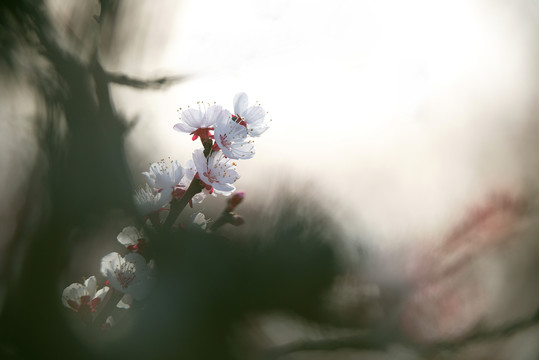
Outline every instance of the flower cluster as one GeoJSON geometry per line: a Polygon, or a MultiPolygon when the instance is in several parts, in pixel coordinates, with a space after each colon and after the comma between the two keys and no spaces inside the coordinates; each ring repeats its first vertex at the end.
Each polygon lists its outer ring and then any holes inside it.
{"type": "Polygon", "coordinates": [[[191,134],[193,140],[200,139],[204,147],[193,152],[192,159],[185,163],[185,168],[177,161],[170,160],[170,164],[163,160],[151,164],[149,171],[142,173],[147,181],[146,187],[139,189],[135,195],[135,202],[141,214],[147,216],[162,209],[174,198],[182,198],[190,184],[195,178],[203,183],[203,190],[195,195],[189,201],[199,203],[209,194],[230,195],[236,188],[234,184],[240,176],[236,170],[236,160],[249,159],[255,155],[254,142],[254,137],[258,137],[269,128],[265,120],[265,111],[260,105],[248,106],[248,96],[244,93],[238,93],[234,99],[234,114],[219,105],[211,105],[199,102],[198,109],[191,108],[181,111],[180,122],[174,125],[174,130],[191,134]]]}
{"type": "MultiPolygon", "coordinates": [[[[147,243],[144,233],[133,226],[123,228],[116,238],[120,244],[124,245],[128,252],[124,257],[116,252],[109,253],[101,259],[101,273],[105,278],[105,286],[98,290],[96,277],[92,276],[85,280],[84,284],[74,283],[65,288],[62,295],[62,301],[64,305],[80,315],[82,320],[88,322],[88,316],[95,317],[94,312],[102,310],[104,302],[112,302],[113,306],[122,309],[128,309],[133,302],[142,300],[148,296],[151,290],[153,261],[147,262],[144,256],[147,243]]],[[[108,316],[103,325],[103,329],[111,327],[115,320],[112,316],[108,316]]]]}
{"type": "MultiPolygon", "coordinates": [[[[130,309],[132,305],[145,300],[151,292],[154,264],[152,256],[155,250],[145,234],[169,231],[186,204],[201,203],[207,195],[230,195],[236,190],[235,183],[240,177],[236,169],[236,161],[242,159],[251,159],[255,153],[253,138],[261,135],[268,127],[265,121],[265,111],[258,105],[248,107],[248,99],[246,93],[240,93],[234,97],[234,114],[219,105],[207,105],[200,102],[198,109],[190,108],[181,112],[181,120],[173,128],[178,131],[192,134],[192,140],[200,139],[203,147],[194,151],[191,158],[182,166],[178,161],[170,159],[151,163],[148,171],[142,172],[147,184],[135,192],[134,203],[143,218],[150,219],[153,229],[146,233],[141,229],[131,226],[123,228],[116,238],[123,247],[122,251],[110,253],[101,258],[100,270],[105,286],[97,292],[97,278],[93,275],[82,284],[76,283],[70,285],[63,291],[62,300],[65,306],[82,315],[83,321],[89,324],[99,317],[103,329],[113,327],[117,320],[114,309],[130,309]],[[169,211],[164,223],[160,217],[160,211],[165,209],[169,211]],[[99,305],[98,316],[92,315],[99,305]]],[[[243,218],[232,211],[244,198],[244,192],[238,192],[229,198],[226,209],[215,222],[199,212],[192,215],[189,229],[196,231],[215,231],[224,224],[241,225],[243,218]]],[[[183,230],[187,227],[180,225],[183,230]]]]}

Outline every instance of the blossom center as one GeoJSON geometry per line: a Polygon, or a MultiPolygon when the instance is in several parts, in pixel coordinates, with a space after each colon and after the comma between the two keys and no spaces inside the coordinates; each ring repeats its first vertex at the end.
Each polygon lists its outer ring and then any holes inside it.
{"type": "Polygon", "coordinates": [[[94,307],[94,302],[90,300],[90,296],[86,295],[80,297],[79,301],[71,300],[67,300],[68,305],[76,312],[83,313],[93,312],[95,311],[94,307]]]}
{"type": "Polygon", "coordinates": [[[232,120],[241,125],[247,128],[247,123],[238,115],[232,115],[232,120]]]}
{"type": "Polygon", "coordinates": [[[224,135],[221,134],[220,137],[221,145],[225,147],[230,150],[231,150],[231,147],[232,141],[229,141],[226,134],[224,135]]]}
{"type": "Polygon", "coordinates": [[[118,281],[122,287],[124,289],[128,287],[131,282],[135,279],[135,269],[134,264],[130,263],[127,263],[123,264],[118,268],[114,270],[115,276],[118,281]]]}
{"type": "Polygon", "coordinates": [[[128,250],[137,252],[138,253],[142,253],[146,248],[146,244],[145,240],[141,238],[142,239],[138,239],[136,244],[129,245],[127,248],[128,250]]]}
{"type": "Polygon", "coordinates": [[[212,170],[211,169],[207,169],[207,171],[203,172],[203,175],[207,178],[210,183],[217,182],[215,183],[219,183],[218,179],[217,181],[217,176],[214,174],[212,174],[212,170]]]}
{"type": "Polygon", "coordinates": [[[205,140],[212,139],[213,137],[213,135],[211,135],[210,131],[215,129],[212,127],[208,127],[210,128],[199,128],[196,130],[190,133],[190,135],[193,135],[192,140],[194,141],[198,139],[199,136],[202,139],[200,140],[205,140]]]}

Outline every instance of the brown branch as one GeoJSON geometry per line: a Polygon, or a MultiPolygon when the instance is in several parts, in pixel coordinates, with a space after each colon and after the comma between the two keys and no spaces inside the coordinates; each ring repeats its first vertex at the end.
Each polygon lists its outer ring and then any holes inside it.
{"type": "Polygon", "coordinates": [[[189,186],[183,196],[179,199],[173,199],[171,202],[170,210],[168,215],[161,229],[163,231],[169,231],[180,214],[185,207],[194,196],[204,189],[203,183],[197,178],[193,178],[189,186]]]}

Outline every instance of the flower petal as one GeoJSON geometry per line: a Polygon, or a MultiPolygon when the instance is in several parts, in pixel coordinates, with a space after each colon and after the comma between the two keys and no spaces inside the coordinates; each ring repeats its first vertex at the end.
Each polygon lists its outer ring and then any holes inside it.
{"type": "Polygon", "coordinates": [[[249,134],[252,136],[257,137],[264,133],[269,127],[268,125],[262,124],[257,124],[259,125],[251,126],[249,128],[249,134]]]}
{"type": "Polygon", "coordinates": [[[129,294],[125,294],[120,300],[117,304],[116,307],[122,309],[129,309],[133,302],[133,297],[129,294]]]}
{"type": "Polygon", "coordinates": [[[246,127],[228,118],[223,121],[219,121],[216,125],[214,135],[215,133],[215,140],[225,156],[231,159],[248,159],[253,157],[255,153],[254,148],[254,144],[249,136],[248,136],[246,127]]]}
{"type": "Polygon", "coordinates": [[[218,105],[212,105],[206,110],[205,119],[202,127],[207,128],[212,126],[216,124],[217,121],[230,115],[228,111],[222,109],[222,106],[218,105]]]}
{"type": "Polygon", "coordinates": [[[144,257],[141,255],[137,253],[129,253],[124,256],[124,261],[130,263],[134,265],[134,270],[136,274],[137,277],[141,276],[142,277],[146,275],[150,272],[150,270],[144,257]]]}
{"type": "Polygon", "coordinates": [[[171,199],[171,195],[172,191],[164,190],[159,193],[146,184],[146,188],[141,188],[137,190],[134,197],[134,201],[137,208],[141,215],[147,215],[154,212],[159,210],[168,203],[171,199]]]}
{"type": "Polygon", "coordinates": [[[157,188],[156,181],[155,183],[155,178],[152,173],[147,172],[143,172],[141,173],[146,179],[146,180],[151,187],[153,188],[157,188]]]}
{"type": "Polygon", "coordinates": [[[191,227],[197,230],[206,230],[209,220],[206,220],[205,215],[201,212],[200,212],[192,214],[190,220],[190,227],[191,227]]]}
{"type": "Polygon", "coordinates": [[[197,109],[188,109],[183,111],[182,112],[182,121],[189,126],[195,128],[195,129],[203,127],[204,119],[205,117],[203,112],[197,109]]]}
{"type": "Polygon", "coordinates": [[[222,195],[227,196],[231,194],[232,192],[236,190],[235,186],[231,184],[225,183],[216,183],[212,184],[215,191],[216,192],[222,195]]]}
{"type": "Polygon", "coordinates": [[[248,97],[246,93],[242,92],[237,94],[236,94],[233,100],[234,106],[234,113],[243,117],[243,112],[247,109],[248,103],[248,97]]]}
{"type": "Polygon", "coordinates": [[[144,237],[142,235],[134,226],[129,226],[127,227],[126,227],[118,234],[117,239],[121,244],[125,246],[134,245],[138,244],[138,240],[144,237]]]}
{"type": "Polygon", "coordinates": [[[73,310],[77,310],[80,304],[80,300],[82,296],[88,296],[87,291],[85,286],[81,284],[77,283],[73,283],[64,289],[62,296],[62,303],[67,307],[73,310]]]}
{"type": "Polygon", "coordinates": [[[93,298],[90,303],[92,309],[96,309],[102,302],[105,297],[108,293],[110,289],[108,286],[104,286],[102,289],[98,290],[93,298]]]}
{"type": "Polygon", "coordinates": [[[174,125],[173,129],[177,131],[182,132],[190,133],[196,130],[197,129],[193,127],[183,123],[178,123],[174,125]]]}
{"type": "Polygon", "coordinates": [[[243,120],[247,123],[248,129],[250,125],[254,126],[258,124],[262,123],[265,117],[265,111],[262,107],[258,106],[252,106],[248,108],[247,108],[242,116],[243,120]]]}
{"type": "Polygon", "coordinates": [[[120,292],[132,294],[136,298],[144,291],[140,289],[147,285],[142,285],[139,283],[146,283],[148,278],[149,270],[145,260],[140,254],[134,253],[128,253],[125,257],[121,257],[118,253],[113,252],[103,257],[101,263],[101,271],[107,278],[111,286],[120,292]]]}
{"type": "Polygon", "coordinates": [[[192,157],[196,170],[199,174],[199,177],[201,173],[202,173],[206,170],[208,165],[202,149],[196,149],[193,153],[192,157]]]}
{"type": "Polygon", "coordinates": [[[196,204],[198,204],[202,203],[205,198],[206,198],[207,194],[203,191],[199,193],[194,195],[192,199],[192,202],[196,204]]]}
{"type": "Polygon", "coordinates": [[[95,276],[90,276],[89,278],[85,280],[84,284],[88,293],[87,295],[91,296],[89,297],[92,298],[93,298],[96,292],[96,288],[97,282],[95,276]]]}
{"type": "Polygon", "coordinates": [[[111,252],[103,257],[101,260],[101,264],[100,268],[101,274],[108,278],[109,274],[109,273],[113,273],[116,269],[120,268],[121,259],[122,259],[120,255],[116,252],[111,252]]]}

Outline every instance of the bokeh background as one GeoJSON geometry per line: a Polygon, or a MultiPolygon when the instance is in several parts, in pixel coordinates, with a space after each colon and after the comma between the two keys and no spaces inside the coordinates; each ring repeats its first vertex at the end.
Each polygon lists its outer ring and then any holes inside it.
{"type": "MultiPolygon", "coordinates": [[[[104,70],[143,80],[171,76],[178,79],[156,89],[140,89],[113,83],[110,88],[112,102],[129,127],[124,139],[128,170],[135,185],[144,182],[141,174],[150,162],[170,157],[184,163],[199,144],[171,128],[178,120],[178,108],[208,100],[232,109],[232,97],[242,90],[266,109],[272,126],[256,143],[256,157],[240,163],[238,188],[247,191],[245,206],[254,214],[270,207],[290,193],[297,199],[316,200],[342,230],[342,238],[334,241],[340,258],[355,279],[358,259],[350,249],[360,246],[368,251],[366,278],[388,294],[412,291],[409,320],[400,320],[416,338],[444,339],[476,329],[491,328],[532,316],[539,305],[539,285],[535,279],[539,263],[535,209],[539,163],[538,158],[539,2],[534,0],[502,1],[429,1],[425,0],[337,1],[194,1],[122,1],[114,4],[114,20],[103,22],[102,37],[95,37],[100,2],[53,0],[44,2],[43,11],[55,28],[59,41],[87,61],[96,45],[104,70]],[[438,283],[437,272],[446,280],[438,283]],[[463,227],[469,232],[455,235],[463,227]]],[[[0,99],[0,195],[0,262],[5,262],[17,233],[17,223],[33,179],[32,170],[42,153],[35,134],[44,99],[32,78],[52,76],[50,68],[36,50],[22,46],[13,57],[14,66],[4,66],[0,99]]],[[[463,352],[462,358],[536,359],[539,353],[536,327],[521,334],[463,352]]],[[[260,321],[262,347],[287,343],[298,339],[323,337],[317,328],[288,318],[270,317],[260,321]]],[[[68,266],[67,280],[108,250],[83,241],[73,251],[80,256],[68,266]],[[82,254],[95,254],[81,260],[82,254]]],[[[420,355],[399,349],[377,356],[415,358],[420,355]]],[[[109,224],[89,237],[115,237],[114,225],[109,224]]],[[[356,358],[356,351],[334,352],[331,358],[356,358]]],[[[312,352],[301,352],[296,358],[329,358],[312,352]]],[[[204,206],[216,213],[219,199],[204,206]]]]}

